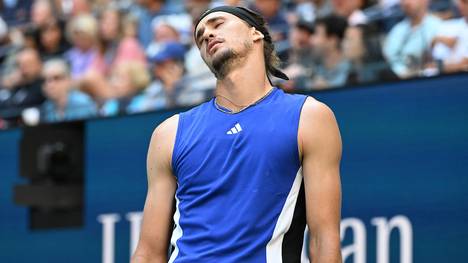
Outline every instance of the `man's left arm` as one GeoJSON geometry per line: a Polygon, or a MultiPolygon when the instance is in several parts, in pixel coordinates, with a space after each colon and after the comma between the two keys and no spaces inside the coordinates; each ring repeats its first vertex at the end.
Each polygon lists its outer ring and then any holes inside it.
{"type": "Polygon", "coordinates": [[[298,138],[302,161],[306,200],[306,206],[307,224],[309,228],[309,255],[312,263],[335,263],[342,262],[341,256],[340,241],[341,194],[340,171],[339,173],[342,147],[340,134],[337,123],[333,113],[326,105],[312,98],[308,98],[303,107],[300,121],[298,138]]]}

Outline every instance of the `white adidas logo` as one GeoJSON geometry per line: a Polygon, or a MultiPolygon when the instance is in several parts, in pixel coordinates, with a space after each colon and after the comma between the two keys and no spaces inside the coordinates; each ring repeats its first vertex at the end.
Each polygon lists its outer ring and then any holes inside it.
{"type": "Polygon", "coordinates": [[[226,134],[233,135],[231,134],[236,134],[242,131],[242,129],[239,123],[238,123],[228,131],[227,132],[226,134]]]}

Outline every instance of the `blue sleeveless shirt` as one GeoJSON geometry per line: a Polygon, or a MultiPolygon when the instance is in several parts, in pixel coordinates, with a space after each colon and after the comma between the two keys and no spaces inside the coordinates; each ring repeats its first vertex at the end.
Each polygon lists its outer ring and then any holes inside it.
{"type": "Polygon", "coordinates": [[[207,102],[179,115],[179,120],[172,159],[172,169],[177,179],[175,225],[171,240],[173,249],[169,262],[183,263],[188,262],[218,263],[251,262],[300,262],[305,226],[305,204],[297,137],[300,115],[306,96],[286,94],[276,87],[259,103],[235,114],[223,112],[216,108],[214,99],[207,102]]]}

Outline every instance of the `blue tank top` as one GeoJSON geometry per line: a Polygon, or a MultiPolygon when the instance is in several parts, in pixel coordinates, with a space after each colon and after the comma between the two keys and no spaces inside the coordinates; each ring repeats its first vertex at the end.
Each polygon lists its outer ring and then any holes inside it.
{"type": "Polygon", "coordinates": [[[177,179],[175,225],[171,240],[173,248],[169,262],[185,263],[202,262],[230,263],[247,262],[300,262],[305,226],[305,204],[297,137],[300,115],[306,96],[287,94],[276,87],[259,103],[236,114],[231,114],[218,110],[213,99],[190,110],[180,114],[172,159],[172,169],[177,179]]]}

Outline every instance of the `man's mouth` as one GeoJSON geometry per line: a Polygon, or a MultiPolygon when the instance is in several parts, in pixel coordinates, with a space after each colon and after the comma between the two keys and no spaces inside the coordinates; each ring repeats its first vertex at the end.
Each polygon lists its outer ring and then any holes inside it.
{"type": "Polygon", "coordinates": [[[221,45],[222,41],[217,40],[213,40],[215,41],[210,42],[207,47],[208,51],[208,55],[209,54],[211,55],[219,45],[220,43],[221,45]]]}

